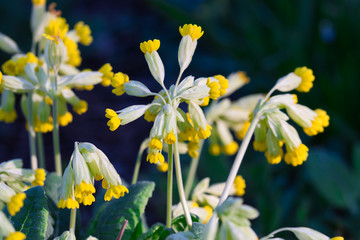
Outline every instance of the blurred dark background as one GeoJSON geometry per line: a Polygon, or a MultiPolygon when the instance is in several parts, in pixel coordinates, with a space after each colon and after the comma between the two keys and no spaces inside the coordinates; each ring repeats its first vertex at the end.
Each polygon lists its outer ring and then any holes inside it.
{"type": "MultiPolygon", "coordinates": [[[[262,215],[252,223],[260,237],[280,227],[295,226],[307,226],[321,231],[330,236],[342,235],[347,239],[360,239],[360,188],[360,143],[359,139],[360,61],[360,0],[303,0],[299,1],[277,0],[272,1],[260,0],[146,0],[101,0],[63,0],[56,3],[72,28],[80,19],[91,26],[94,43],[88,47],[80,46],[83,62],[80,68],[98,69],[105,63],[110,63],[116,72],[125,72],[133,79],[141,81],[154,90],[160,89],[151,76],[139,47],[140,42],[156,38],[162,40],[159,51],[165,66],[167,87],[174,82],[178,73],[177,52],[180,39],[178,27],[186,23],[201,25],[205,33],[199,41],[192,63],[185,73],[197,77],[218,74],[227,75],[234,71],[243,70],[251,77],[251,82],[232,96],[232,100],[251,93],[267,92],[278,78],[300,66],[307,66],[313,69],[316,78],[314,88],[307,94],[298,94],[300,103],[315,109],[319,107],[326,110],[330,116],[330,126],[323,134],[310,138],[300,133],[303,140],[310,148],[310,157],[304,165],[294,168],[283,163],[276,166],[268,165],[264,156],[249,149],[239,173],[245,177],[247,184],[245,202],[257,208],[262,215]]],[[[105,108],[121,109],[131,104],[148,103],[151,99],[140,99],[124,95],[120,97],[111,94],[111,88],[96,86],[93,91],[81,91],[76,94],[89,103],[88,112],[80,116],[74,115],[74,122],[60,130],[62,159],[65,167],[73,150],[74,141],[87,141],[93,143],[107,154],[124,180],[130,182],[139,145],[149,132],[151,125],[142,119],[111,132],[106,125],[105,108]]],[[[30,49],[30,34],[29,22],[31,2],[27,0],[1,1],[0,16],[0,31],[14,39],[24,52],[30,49]]],[[[24,127],[24,119],[17,103],[19,119],[13,124],[0,123],[0,161],[21,157],[29,168],[28,137],[24,127]]],[[[150,224],[159,221],[165,222],[165,204],[166,174],[158,172],[155,167],[143,161],[139,179],[155,181],[157,185],[154,195],[149,204],[147,214],[150,224]]],[[[232,162],[232,157],[211,157],[205,150],[198,170],[198,180],[210,176],[212,183],[225,181],[232,162]]],[[[47,169],[53,171],[52,135],[45,134],[47,169]]],[[[182,161],[185,174],[189,165],[189,157],[184,157],[182,161]]],[[[0,52],[0,63],[6,61],[10,56],[0,52]]],[[[86,220],[91,210],[85,207],[83,211],[86,220]]]]}

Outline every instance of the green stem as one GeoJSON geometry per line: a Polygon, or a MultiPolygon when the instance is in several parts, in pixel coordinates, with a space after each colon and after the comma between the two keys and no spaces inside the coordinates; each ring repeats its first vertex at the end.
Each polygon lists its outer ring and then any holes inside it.
{"type": "Polygon", "coordinates": [[[35,140],[36,136],[33,123],[34,123],[33,112],[33,106],[32,97],[33,93],[29,91],[28,96],[27,106],[28,108],[28,119],[29,131],[29,140],[30,154],[31,166],[32,170],[36,170],[38,167],[38,162],[36,154],[36,144],[35,140]]]}
{"type": "Polygon", "coordinates": [[[70,227],[69,225],[70,231],[71,229],[74,233],[75,232],[76,218],[76,208],[72,209],[71,208],[70,219],[70,227]]]}
{"type": "Polygon", "coordinates": [[[58,110],[57,83],[57,73],[56,71],[55,75],[53,87],[53,95],[54,93],[53,102],[53,141],[54,151],[55,167],[56,173],[60,176],[62,176],[62,167],[60,151],[59,134],[58,114],[58,110]]]}
{"type": "MultiPolygon", "coordinates": [[[[226,184],[221,196],[218,204],[217,207],[221,205],[227,198],[229,196],[230,190],[236,177],[237,173],[239,169],[245,153],[249,144],[256,127],[257,124],[259,120],[259,115],[261,114],[257,114],[252,121],[246,134],[242,142],[231,169],[227,179],[226,184]]],[[[205,238],[203,239],[214,239],[214,237],[216,233],[216,225],[219,219],[218,218],[216,214],[213,214],[208,223],[205,229],[205,238]]]]}
{"type": "Polygon", "coordinates": [[[148,139],[145,139],[141,144],[139,149],[134,170],[133,176],[131,184],[135,184],[137,181],[141,164],[141,160],[143,155],[143,153],[146,148],[148,143],[148,139]]]}
{"type": "Polygon", "coordinates": [[[188,208],[184,190],[182,176],[180,161],[180,158],[178,146],[178,140],[177,140],[174,145],[174,150],[175,168],[177,181],[177,185],[180,199],[184,212],[184,213],[188,227],[191,229],[192,223],[191,216],[188,208]]]}
{"type": "Polygon", "coordinates": [[[168,154],[168,166],[167,185],[167,206],[166,223],[166,227],[169,228],[171,227],[172,217],[172,210],[171,212],[172,207],[172,203],[173,185],[173,152],[172,145],[169,145],[168,154]]]}
{"type": "Polygon", "coordinates": [[[36,134],[38,151],[39,163],[40,168],[46,169],[45,168],[45,162],[44,149],[43,140],[43,136],[41,132],[37,132],[36,134]]]}
{"type": "Polygon", "coordinates": [[[192,158],[190,167],[186,182],[185,187],[185,193],[186,199],[189,199],[190,194],[194,181],[198,165],[202,150],[204,142],[205,141],[201,140],[199,142],[199,148],[198,150],[199,154],[197,157],[193,158],[192,158]]]}

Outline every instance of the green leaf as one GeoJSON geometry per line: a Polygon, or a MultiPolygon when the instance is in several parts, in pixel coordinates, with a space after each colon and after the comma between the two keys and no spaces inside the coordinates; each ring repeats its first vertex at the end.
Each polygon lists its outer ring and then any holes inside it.
{"type": "Polygon", "coordinates": [[[163,231],[165,227],[164,225],[160,223],[156,223],[145,233],[141,235],[138,239],[139,240],[159,240],[160,235],[163,231]]]}
{"type": "Polygon", "coordinates": [[[310,178],[311,183],[324,198],[331,204],[340,208],[347,208],[353,212],[358,211],[357,200],[359,196],[359,191],[357,187],[355,176],[344,163],[344,161],[334,153],[327,152],[323,150],[312,150],[310,156],[306,164],[310,178]]]}
{"type": "Polygon", "coordinates": [[[205,227],[205,224],[197,222],[194,222],[192,225],[191,231],[195,236],[195,237],[200,239],[202,235],[203,231],[205,227]]]}
{"type": "Polygon", "coordinates": [[[44,190],[47,196],[55,202],[53,203],[57,203],[60,199],[59,198],[61,182],[62,178],[55,173],[49,173],[51,174],[47,174],[45,183],[44,184],[44,190]]]}
{"type": "Polygon", "coordinates": [[[138,183],[129,187],[129,194],[125,194],[125,196],[119,199],[114,199],[109,202],[104,203],[98,210],[90,221],[82,236],[83,239],[90,235],[94,236],[102,240],[112,240],[116,238],[120,230],[125,219],[128,221],[122,240],[129,240],[140,220],[140,216],[143,214],[149,198],[150,198],[156,185],[152,182],[138,182],[138,183]]]}
{"type": "MultiPolygon", "coordinates": [[[[184,215],[181,215],[172,220],[171,226],[174,231],[177,232],[181,232],[185,230],[187,226],[186,219],[184,215]]],[[[193,214],[191,214],[191,218],[193,222],[193,223],[197,222],[201,222],[200,221],[199,217],[193,214]]]]}
{"type": "Polygon", "coordinates": [[[47,204],[47,198],[43,189],[44,188],[37,186],[39,187],[33,187],[25,192],[26,198],[24,201],[24,205],[18,213],[13,217],[10,218],[16,230],[23,232],[26,236],[26,240],[31,240],[48,239],[53,232],[53,228],[51,224],[51,220],[49,218],[49,212],[47,204]]]}

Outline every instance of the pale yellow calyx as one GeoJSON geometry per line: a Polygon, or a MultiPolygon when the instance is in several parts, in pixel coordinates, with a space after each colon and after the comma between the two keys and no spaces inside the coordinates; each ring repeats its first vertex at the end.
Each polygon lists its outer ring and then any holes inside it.
{"type": "Polygon", "coordinates": [[[82,100],[80,100],[77,105],[74,105],[73,108],[74,112],[75,112],[80,115],[86,112],[88,108],[88,105],[86,101],[82,100]]]}
{"type": "Polygon", "coordinates": [[[294,70],[294,73],[302,79],[301,83],[300,84],[296,89],[297,91],[302,92],[309,92],[310,90],[313,86],[313,82],[315,79],[315,77],[312,70],[307,68],[308,67],[299,67],[294,70]]]}
{"type": "Polygon", "coordinates": [[[79,21],[74,27],[75,30],[77,35],[78,35],[80,39],[80,43],[87,46],[91,44],[93,40],[93,38],[91,35],[91,30],[88,24],[87,26],[83,21],[79,21]]]}
{"type": "Polygon", "coordinates": [[[234,181],[235,193],[235,195],[239,196],[243,196],[245,193],[246,184],[244,179],[241,175],[237,175],[234,181]]]}
{"type": "Polygon", "coordinates": [[[66,199],[60,199],[60,200],[57,205],[59,209],[60,208],[64,208],[62,209],[66,208],[71,209],[79,208],[79,203],[75,200],[71,198],[67,198],[69,199],[64,200],[66,199]]]}
{"type": "Polygon", "coordinates": [[[308,151],[309,149],[304,144],[300,144],[299,147],[296,148],[292,150],[291,149],[287,149],[287,151],[284,157],[284,161],[288,164],[294,166],[294,167],[300,165],[305,161],[307,160],[308,155],[308,151]]]}
{"type": "Polygon", "coordinates": [[[101,84],[106,87],[109,86],[114,75],[114,73],[112,71],[113,68],[112,67],[109,63],[107,63],[103,65],[98,71],[103,74],[102,76],[102,80],[101,84]]]}
{"type": "Polygon", "coordinates": [[[179,27],[179,31],[180,33],[183,37],[187,35],[189,35],[192,39],[193,41],[198,39],[202,36],[204,32],[203,32],[201,27],[194,24],[186,24],[181,27],[179,27]]]}
{"type": "Polygon", "coordinates": [[[32,183],[33,186],[44,186],[44,182],[46,178],[46,175],[45,170],[40,168],[40,169],[35,170],[35,179],[32,183]]]}
{"type": "Polygon", "coordinates": [[[151,54],[153,51],[157,51],[159,49],[160,45],[160,41],[157,39],[153,39],[155,40],[151,40],[145,41],[141,43],[140,42],[140,47],[141,51],[145,54],[147,53],[151,54]]]}
{"type": "Polygon", "coordinates": [[[24,240],[26,239],[26,235],[24,233],[20,232],[16,231],[18,232],[13,232],[8,235],[4,240],[24,240]]]}
{"type": "Polygon", "coordinates": [[[171,132],[167,134],[164,140],[166,142],[164,143],[170,144],[174,144],[176,141],[176,136],[172,133],[174,132],[171,132]]]}
{"type": "Polygon", "coordinates": [[[313,136],[324,131],[324,128],[329,126],[329,120],[330,118],[324,110],[320,109],[316,109],[315,111],[317,114],[317,115],[313,121],[310,123],[312,124],[310,127],[304,128],[303,129],[305,133],[309,136],[313,136]]]}
{"type": "Polygon", "coordinates": [[[10,215],[13,216],[15,216],[16,213],[20,211],[20,210],[23,206],[24,205],[23,202],[26,197],[26,194],[24,193],[18,193],[13,196],[12,196],[10,201],[7,205],[8,210],[10,215]]]}

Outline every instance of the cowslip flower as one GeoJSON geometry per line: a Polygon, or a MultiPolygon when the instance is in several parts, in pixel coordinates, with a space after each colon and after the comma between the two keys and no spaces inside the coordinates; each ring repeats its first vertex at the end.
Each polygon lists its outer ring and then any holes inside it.
{"type": "Polygon", "coordinates": [[[18,212],[20,211],[20,210],[23,206],[23,202],[26,197],[26,194],[24,193],[16,193],[13,189],[3,182],[0,182],[0,202],[4,204],[4,203],[7,204],[7,208],[10,215],[13,216],[18,212]]]}
{"type": "Polygon", "coordinates": [[[102,180],[102,187],[107,190],[104,197],[104,201],[110,201],[113,197],[117,199],[124,196],[125,193],[128,193],[128,189],[122,185],[120,177],[111,163],[103,152],[90,143],[81,143],[75,142],[75,148],[69,163],[64,173],[61,187],[60,198],[58,205],[59,208],[79,208],[79,204],[90,205],[95,201],[93,194],[95,193],[94,180],[98,181],[102,180]]]}
{"type": "Polygon", "coordinates": [[[4,240],[24,240],[26,239],[26,235],[23,233],[19,231],[15,231],[15,229],[8,218],[6,216],[1,210],[0,213],[0,223],[1,221],[0,228],[0,238],[4,238],[4,240]]]}
{"type": "MultiPolygon", "coordinates": [[[[255,131],[255,140],[253,144],[255,150],[264,152],[267,159],[270,164],[278,164],[284,156],[285,163],[295,166],[301,165],[308,158],[308,148],[302,142],[295,128],[288,123],[289,118],[302,127],[305,133],[310,136],[323,132],[325,127],[329,126],[329,117],[325,111],[320,109],[313,110],[303,105],[298,104],[298,97],[294,94],[283,94],[271,97],[267,101],[263,100],[255,110],[255,114],[261,114],[260,120],[257,125],[255,131]],[[282,147],[285,144],[286,153],[284,154],[282,147]],[[282,110],[286,110],[286,115],[282,110]]],[[[267,97],[276,90],[283,92],[287,92],[298,88],[303,84],[308,84],[309,79],[315,79],[308,75],[313,72],[302,68],[305,72],[301,78],[295,73],[291,73],[280,79],[274,87],[269,93],[267,97]]]]}

